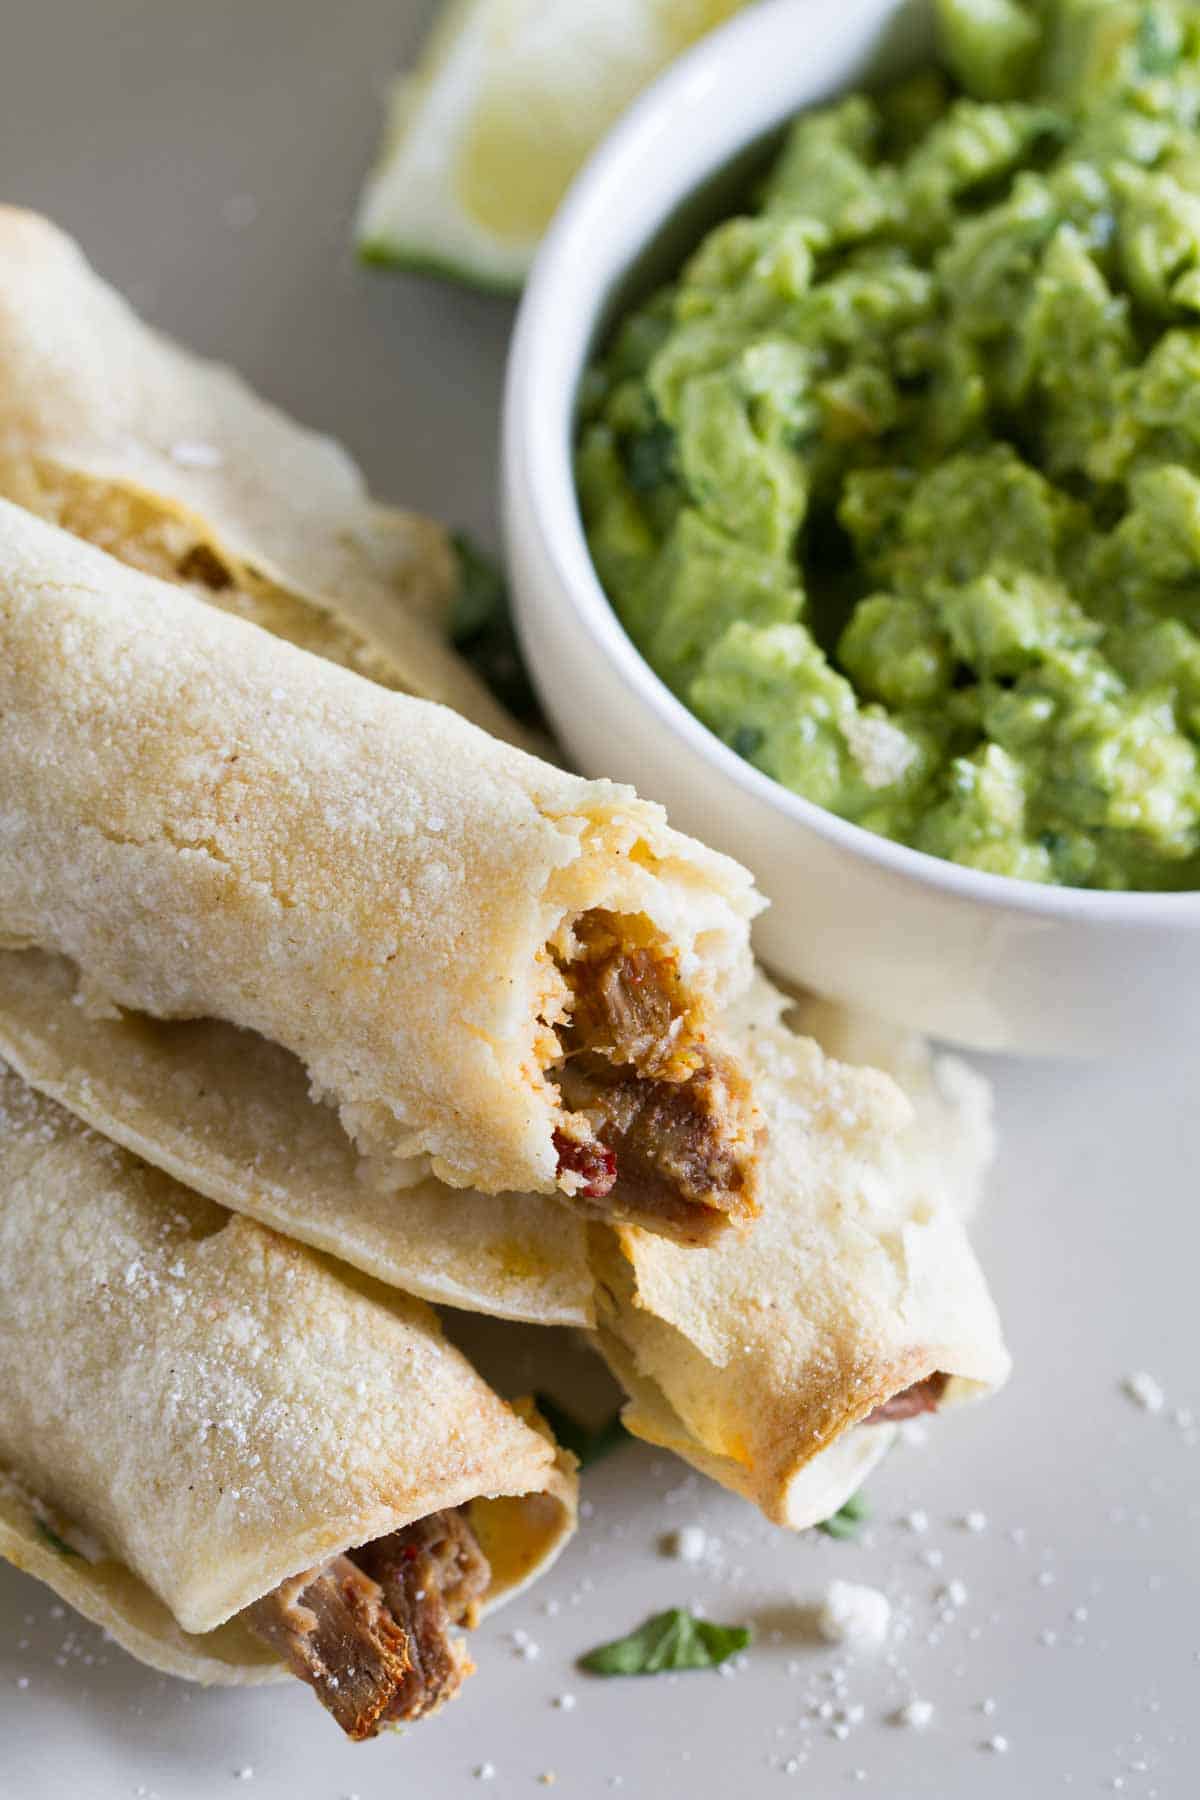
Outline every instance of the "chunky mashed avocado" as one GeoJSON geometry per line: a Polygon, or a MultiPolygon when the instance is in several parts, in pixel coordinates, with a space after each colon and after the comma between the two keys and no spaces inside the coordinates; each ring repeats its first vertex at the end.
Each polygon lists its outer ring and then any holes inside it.
{"type": "Polygon", "coordinates": [[[789,788],[866,827],[964,865],[1034,880],[1106,889],[1200,888],[1200,10],[1176,0],[943,0],[938,8],[944,64],[876,97],[856,96],[798,119],[752,210],[713,229],[673,283],[628,318],[585,383],[577,481],[594,561],[624,623],[648,660],[691,709],[741,755],[789,788]]]}

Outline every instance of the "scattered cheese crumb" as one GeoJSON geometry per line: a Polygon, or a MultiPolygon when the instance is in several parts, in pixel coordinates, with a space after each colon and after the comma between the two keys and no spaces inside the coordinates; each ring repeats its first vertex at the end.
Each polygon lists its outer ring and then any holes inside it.
{"type": "Polygon", "coordinates": [[[1136,1371],[1126,1376],[1122,1384],[1126,1395],[1144,1410],[1156,1414],[1162,1411],[1165,1404],[1165,1394],[1159,1382],[1146,1371],[1136,1371]]]}
{"type": "Polygon", "coordinates": [[[1009,1748],[1009,1740],[1003,1734],[995,1734],[984,1742],[983,1748],[997,1754],[1002,1754],[1007,1752],[1009,1748]]]}
{"type": "Polygon", "coordinates": [[[703,1560],[707,1547],[707,1534],[701,1526],[692,1524],[681,1528],[667,1535],[662,1541],[665,1554],[688,1563],[698,1563],[703,1560]]]}
{"type": "Polygon", "coordinates": [[[484,1762],[477,1766],[474,1771],[475,1778],[482,1781],[492,1780],[495,1776],[496,1772],[495,1766],[489,1762],[484,1762]]]}
{"type": "Polygon", "coordinates": [[[248,1781],[253,1779],[254,1771],[252,1766],[247,1765],[240,1768],[234,1772],[235,1779],[242,1781],[248,1781]]]}
{"type": "Polygon", "coordinates": [[[917,1534],[922,1534],[928,1530],[929,1524],[928,1513],[923,1509],[918,1508],[910,1512],[906,1517],[904,1522],[909,1530],[917,1534]]]}
{"type": "Polygon", "coordinates": [[[966,1604],[968,1597],[968,1591],[964,1583],[958,1579],[953,1579],[940,1590],[939,1599],[947,1606],[951,1608],[959,1608],[966,1604]]]}
{"type": "Polygon", "coordinates": [[[826,1641],[866,1650],[879,1649],[886,1639],[891,1619],[891,1606],[886,1596],[878,1589],[834,1579],[826,1590],[818,1616],[818,1628],[826,1641]]]}
{"type": "Polygon", "coordinates": [[[934,1711],[933,1704],[927,1700],[913,1699],[899,1709],[894,1717],[897,1724],[920,1731],[925,1730],[931,1722],[934,1711]]]}
{"type": "Polygon", "coordinates": [[[555,1698],[554,1705],[559,1709],[565,1711],[570,1711],[574,1709],[577,1703],[575,1695],[568,1692],[560,1695],[555,1698]]]}
{"type": "Polygon", "coordinates": [[[985,1513],[980,1510],[974,1509],[967,1512],[962,1519],[962,1524],[965,1529],[976,1534],[984,1532],[987,1528],[988,1521],[985,1513]]]}

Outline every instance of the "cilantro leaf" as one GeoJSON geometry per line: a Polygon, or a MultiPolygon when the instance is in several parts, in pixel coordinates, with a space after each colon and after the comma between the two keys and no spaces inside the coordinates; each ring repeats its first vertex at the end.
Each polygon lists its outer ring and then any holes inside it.
{"type": "Polygon", "coordinates": [[[860,1491],[853,1495],[831,1516],[818,1524],[819,1529],[835,1539],[846,1540],[856,1537],[861,1526],[870,1516],[870,1509],[864,1493],[860,1491]]]}
{"type": "Polygon", "coordinates": [[[451,609],[448,628],[450,640],[503,705],[518,718],[533,723],[541,718],[537,701],[524,664],[511,617],[506,581],[495,560],[476,546],[465,533],[458,532],[451,537],[459,564],[460,584],[451,609]]]}
{"type": "Polygon", "coordinates": [[[617,1411],[597,1427],[590,1429],[545,1393],[539,1392],[534,1396],[537,1407],[559,1443],[576,1455],[582,1468],[594,1463],[618,1447],[628,1437],[617,1411]]]}
{"type": "Polygon", "coordinates": [[[663,421],[656,421],[648,430],[631,439],[625,450],[625,465],[628,482],[635,493],[644,494],[672,480],[675,474],[676,435],[673,429],[663,421]]]}
{"type": "Polygon", "coordinates": [[[753,1636],[750,1627],[721,1625],[697,1618],[685,1609],[675,1608],[652,1617],[627,1636],[597,1648],[578,1659],[580,1668],[599,1675],[644,1675],[717,1666],[748,1646],[753,1636]]]}
{"type": "Polygon", "coordinates": [[[34,1522],[37,1535],[52,1549],[59,1555],[70,1558],[77,1558],[80,1554],[61,1537],[41,1518],[35,1518],[34,1522]]]}
{"type": "Polygon", "coordinates": [[[748,760],[761,748],[765,734],[758,726],[741,725],[735,730],[730,740],[730,747],[741,757],[748,760]]]}

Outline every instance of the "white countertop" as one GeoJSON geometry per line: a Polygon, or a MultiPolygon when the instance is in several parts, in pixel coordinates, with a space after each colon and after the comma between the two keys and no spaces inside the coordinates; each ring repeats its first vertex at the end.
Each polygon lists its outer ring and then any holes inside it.
{"type": "MultiPolygon", "coordinates": [[[[194,1800],[244,1793],[259,1800],[441,1800],[537,1792],[548,1775],[565,1800],[677,1795],[689,1800],[795,1793],[965,1800],[1121,1792],[1138,1800],[1184,1800],[1200,1786],[1200,1239],[1193,1074],[1162,1066],[995,1065],[1003,1148],[978,1236],[1017,1359],[1013,1383],[996,1402],[930,1426],[923,1448],[901,1447],[868,1485],[875,1518],[863,1543],[789,1537],[670,1459],[631,1443],[584,1476],[591,1516],[553,1574],[476,1634],[478,1674],[446,1713],[403,1737],[350,1748],[301,1687],[205,1692],[142,1670],[25,1577],[0,1568],[0,1793],[16,1800],[194,1800]],[[756,1644],[735,1673],[604,1681],[577,1673],[573,1658],[667,1605],[700,1601],[715,1619],[756,1624],[756,1644]],[[833,1576],[880,1585],[894,1597],[896,1627],[886,1656],[857,1662],[816,1641],[807,1611],[833,1576]],[[660,1553],[659,1538],[686,1523],[708,1534],[705,1562],[691,1566],[660,1553]],[[1162,1412],[1143,1411],[1120,1386],[1136,1370],[1150,1371],[1167,1395],[1162,1412]],[[925,1732],[888,1721],[913,1696],[935,1707],[925,1732]],[[940,1596],[954,1582],[967,1590],[959,1605],[940,1596]]],[[[398,0],[205,0],[33,0],[6,24],[0,64],[1,196],[49,211],[150,318],[202,350],[223,356],[297,416],[342,438],[365,463],[377,491],[494,538],[495,447],[508,306],[451,288],[357,269],[348,246],[348,220],[376,135],[384,79],[416,41],[430,7],[398,0]]],[[[603,1409],[606,1378],[563,1336],[465,1320],[462,1337],[502,1382],[582,1389],[603,1409]]]]}

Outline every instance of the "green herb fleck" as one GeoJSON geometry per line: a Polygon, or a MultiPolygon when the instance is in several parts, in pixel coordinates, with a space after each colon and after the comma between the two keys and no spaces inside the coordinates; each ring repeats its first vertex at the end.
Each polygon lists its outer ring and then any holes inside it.
{"type": "Polygon", "coordinates": [[[731,741],[731,747],[737,755],[748,760],[758,751],[764,740],[764,733],[759,727],[743,725],[734,731],[731,741]]]}
{"type": "Polygon", "coordinates": [[[647,493],[673,479],[675,471],[676,434],[670,426],[659,419],[646,431],[630,439],[625,452],[625,465],[628,482],[635,493],[647,493]]]}
{"type": "Polygon", "coordinates": [[[451,537],[459,562],[460,582],[450,613],[449,634],[451,641],[504,706],[518,718],[532,723],[540,719],[539,707],[521,654],[511,617],[507,588],[503,574],[494,559],[478,548],[464,532],[451,537]]]}
{"type": "Polygon", "coordinates": [[[52,1549],[59,1555],[70,1558],[77,1558],[80,1554],[62,1538],[41,1518],[35,1518],[35,1526],[38,1536],[52,1549]]]}
{"type": "Polygon", "coordinates": [[[833,1515],[819,1523],[818,1528],[834,1539],[847,1540],[856,1537],[861,1526],[870,1516],[870,1509],[864,1494],[860,1491],[849,1498],[833,1515]]]}
{"type": "Polygon", "coordinates": [[[548,1394],[539,1392],[534,1396],[537,1407],[559,1443],[574,1453],[582,1468],[596,1462],[626,1441],[627,1435],[617,1411],[595,1428],[588,1427],[561,1406],[548,1394]]]}
{"type": "Polygon", "coordinates": [[[579,1668],[601,1675],[644,1675],[683,1670],[716,1667],[749,1645],[753,1634],[748,1626],[725,1626],[698,1619],[685,1609],[675,1608],[654,1616],[627,1636],[593,1650],[579,1659],[579,1668]]]}

